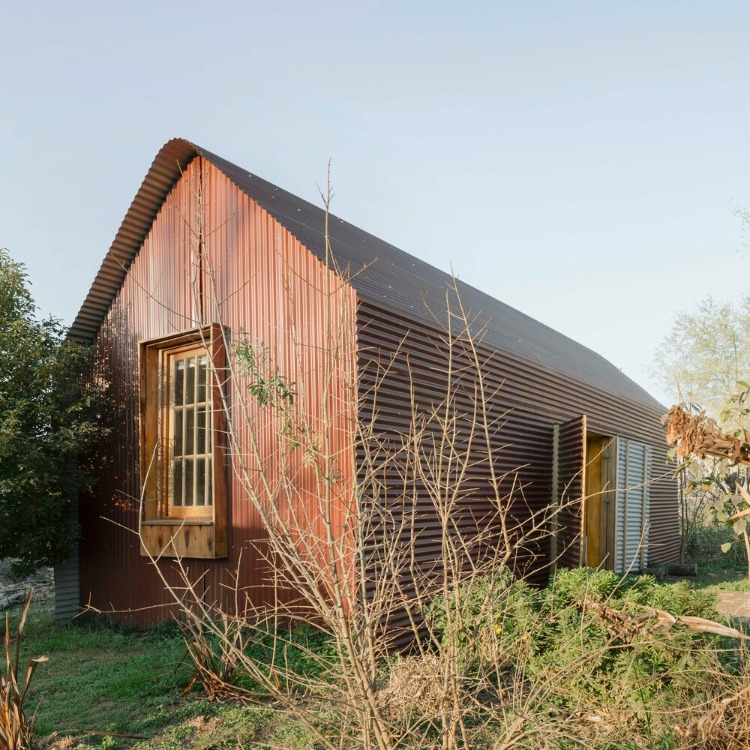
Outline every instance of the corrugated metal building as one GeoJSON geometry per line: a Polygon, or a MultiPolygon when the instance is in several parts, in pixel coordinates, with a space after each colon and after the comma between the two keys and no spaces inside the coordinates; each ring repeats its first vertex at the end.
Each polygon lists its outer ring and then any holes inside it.
{"type": "MultiPolygon", "coordinates": [[[[140,520],[155,547],[172,539],[204,586],[216,593],[229,581],[244,546],[244,582],[261,598],[273,597],[264,562],[245,543],[263,538],[262,522],[227,465],[222,446],[211,442],[206,424],[212,403],[205,389],[205,358],[227,357],[217,349],[217,329],[261,342],[293,383],[324,368],[326,301],[336,287],[338,304],[349,309],[356,343],[351,364],[358,374],[359,419],[369,418],[380,442],[409,430],[413,404],[426,408],[438,401],[446,365],[446,290],[453,282],[448,275],[334,216],[328,217],[328,246],[325,211],[184,140],[176,139],[162,147],[131,205],[72,328],[70,335],[95,347],[98,378],[109,384],[113,432],[102,452],[101,479],[80,504],[82,539],[77,557],[58,572],[65,583],[58,604],[58,620],[74,613],[76,599],[146,626],[165,618],[168,601],[134,534],[140,520]],[[169,430],[168,471],[150,478],[148,445],[157,453],[169,430]],[[305,343],[303,358],[291,340],[305,343]]],[[[512,478],[523,494],[512,502],[518,520],[563,501],[553,541],[515,561],[547,575],[550,563],[603,565],[621,572],[675,559],[678,549],[677,489],[668,469],[660,418],[664,408],[603,357],[516,310],[459,281],[457,293],[481,334],[477,342],[485,390],[494,394],[487,411],[498,448],[495,471],[512,478]]],[[[339,381],[327,395],[306,394],[311,411],[329,408],[342,482],[354,483],[363,470],[363,449],[354,445],[344,383],[339,381]]],[[[412,540],[418,558],[432,565],[439,553],[430,519],[430,492],[414,485],[414,503],[423,508],[424,528],[412,540]]],[[[488,515],[487,468],[477,468],[466,477],[472,489],[461,509],[471,524],[488,515]]],[[[401,480],[396,469],[386,477],[385,502],[401,480]]],[[[258,432],[272,444],[270,422],[258,432]]]]}

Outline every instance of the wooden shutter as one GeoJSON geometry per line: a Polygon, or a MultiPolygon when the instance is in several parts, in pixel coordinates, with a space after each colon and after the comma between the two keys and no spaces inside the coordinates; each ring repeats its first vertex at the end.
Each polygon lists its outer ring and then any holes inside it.
{"type": "Polygon", "coordinates": [[[555,433],[557,441],[555,455],[556,464],[554,474],[557,486],[553,490],[558,511],[556,515],[556,544],[553,544],[553,569],[555,565],[555,556],[557,565],[564,567],[578,567],[585,564],[583,522],[585,515],[586,457],[586,416],[582,415],[557,426],[555,433]]]}

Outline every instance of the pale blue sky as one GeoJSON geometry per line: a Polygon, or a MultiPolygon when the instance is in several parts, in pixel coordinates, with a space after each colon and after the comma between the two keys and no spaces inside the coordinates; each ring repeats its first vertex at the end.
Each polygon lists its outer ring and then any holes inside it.
{"type": "Polygon", "coordinates": [[[153,157],[166,139],[183,136],[303,197],[316,201],[329,158],[333,159],[334,212],[386,240],[475,285],[595,349],[662,398],[644,370],[677,311],[691,307],[709,292],[720,299],[736,298],[745,289],[750,261],[732,204],[750,208],[750,4],[743,2],[324,2],[55,2],[43,1],[23,7],[17,2],[3,9],[0,54],[0,243],[27,266],[41,310],[71,322],[153,157]]]}

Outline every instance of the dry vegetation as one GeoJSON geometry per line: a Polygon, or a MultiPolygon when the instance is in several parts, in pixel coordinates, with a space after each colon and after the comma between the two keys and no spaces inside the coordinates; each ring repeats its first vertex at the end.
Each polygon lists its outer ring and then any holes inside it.
{"type": "Polygon", "coordinates": [[[35,717],[26,710],[25,702],[35,672],[38,665],[47,661],[45,656],[33,658],[29,661],[24,674],[21,659],[21,648],[25,625],[31,603],[33,592],[33,588],[28,595],[14,636],[11,632],[10,618],[6,612],[5,621],[4,652],[5,669],[0,671],[0,747],[4,750],[30,750],[34,736],[34,723],[35,717]]]}
{"type": "MultiPolygon", "coordinates": [[[[665,631],[659,610],[714,620],[714,596],[683,583],[664,586],[646,577],[621,578],[599,570],[560,571],[551,587],[541,590],[527,586],[504,571],[497,577],[465,584],[460,592],[466,628],[458,644],[466,722],[472,748],[596,748],[600,750],[661,748],[671,750],[748,746],[747,700],[750,681],[745,640],[694,631],[683,620],[665,631]],[[476,692],[479,685],[495,685],[490,691],[476,692]]],[[[197,680],[188,694],[180,695],[192,680],[190,660],[185,661],[183,639],[177,628],[147,633],[128,632],[94,621],[55,629],[48,617],[32,613],[25,629],[27,644],[20,661],[25,664],[31,654],[48,653],[51,662],[38,671],[26,702],[32,714],[39,711],[39,733],[59,732],[42,742],[56,749],[129,747],[141,750],[234,750],[239,747],[313,749],[325,746],[319,734],[338,739],[340,748],[364,746],[342,721],[337,737],[330,711],[340,695],[332,638],[309,626],[260,635],[254,626],[244,630],[246,657],[273,675],[296,674],[296,701],[306,702],[306,718],[240,669],[233,684],[221,698],[210,699],[197,680]],[[319,671],[323,662],[333,666],[330,673],[319,671]],[[87,728],[111,735],[82,733],[87,728]]],[[[444,690],[442,654],[436,650],[395,654],[379,665],[374,687],[389,727],[413,727],[399,748],[442,747],[441,722],[445,703],[454,704],[444,690]]],[[[438,633],[452,605],[437,597],[427,614],[438,633]]],[[[222,654],[218,641],[206,640],[218,662],[222,654]]]]}

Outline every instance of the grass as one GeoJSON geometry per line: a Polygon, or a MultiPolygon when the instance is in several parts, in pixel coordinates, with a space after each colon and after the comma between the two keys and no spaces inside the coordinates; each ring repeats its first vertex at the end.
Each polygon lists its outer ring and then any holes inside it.
{"type": "MultiPolygon", "coordinates": [[[[240,750],[244,748],[283,748],[301,750],[317,748],[314,740],[296,718],[271,706],[207,701],[196,692],[181,696],[192,672],[185,660],[182,637],[175,626],[144,632],[127,630],[98,619],[56,628],[48,603],[34,606],[27,626],[24,659],[46,654],[50,661],[39,668],[32,684],[30,705],[38,709],[37,734],[51,750],[90,750],[94,748],[141,750],[240,750]],[[137,735],[148,739],[122,738],[115,734],[137,735]]],[[[615,703],[632,704],[646,712],[684,705],[680,690],[712,692],[710,684],[696,684],[700,670],[688,673],[689,650],[682,651],[679,666],[664,661],[670,653],[659,639],[643,644],[632,658],[627,657],[631,647],[614,649],[595,670],[593,651],[588,644],[575,700],[596,708],[607,722],[615,703]],[[646,671],[636,686],[642,693],[629,697],[622,692],[630,673],[640,664],[646,671]],[[606,699],[600,705],[597,696],[601,691],[606,699]]],[[[719,586],[746,585],[743,566],[722,555],[709,568],[703,560],[696,592],[688,583],[661,587],[651,579],[634,579],[624,584],[615,581],[615,592],[595,589],[596,582],[614,585],[602,572],[593,580],[590,572],[568,572],[567,582],[559,581],[553,598],[564,606],[567,599],[605,599],[611,607],[631,608],[643,601],[679,614],[684,604],[693,615],[713,606],[708,595],[719,586]]],[[[583,630],[583,620],[565,618],[578,610],[567,608],[542,639],[546,645],[527,665],[527,676],[554,674],[566,657],[580,659],[581,638],[588,643],[602,628],[613,627],[590,615],[583,630]],[[569,644],[564,637],[566,628],[573,628],[575,637],[569,644]]],[[[636,738],[618,731],[616,743],[591,745],[603,750],[677,747],[664,724],[649,742],[642,725],[636,738]]],[[[512,614],[523,633],[533,633],[538,613],[518,605],[512,614]]],[[[322,654],[329,645],[312,632],[299,632],[302,644],[322,654]]],[[[295,669],[304,675],[315,669],[301,653],[296,657],[295,669]]],[[[542,602],[543,592],[519,590],[524,602],[542,602]]],[[[515,634],[508,619],[502,632],[510,641],[527,636],[515,634]]],[[[633,708],[627,720],[643,724],[643,715],[633,708]]],[[[692,638],[681,636],[673,643],[687,648],[692,638]]],[[[562,708],[564,695],[556,697],[562,708]]],[[[256,647],[262,657],[263,643],[256,647]]]]}
{"type": "Polygon", "coordinates": [[[42,612],[29,633],[28,652],[42,653],[51,657],[47,668],[38,674],[34,693],[44,697],[39,706],[38,731],[45,734],[57,729],[73,730],[92,729],[99,731],[138,734],[152,730],[162,722],[164,710],[177,695],[185,677],[180,674],[181,642],[174,637],[162,634],[142,634],[128,633],[99,624],[74,625],[59,629],[52,627],[50,612],[42,612]]]}
{"type": "Polygon", "coordinates": [[[709,590],[716,592],[723,590],[750,591],[750,582],[747,577],[747,569],[745,564],[734,560],[719,552],[718,554],[700,558],[687,558],[685,562],[697,564],[698,576],[687,579],[697,588],[709,590]]]}
{"type": "Polygon", "coordinates": [[[697,529],[686,562],[697,564],[698,576],[690,581],[697,587],[716,593],[720,591],[750,591],[750,580],[748,580],[748,570],[742,545],[735,540],[728,554],[721,551],[721,545],[726,542],[733,542],[734,536],[730,529],[722,526],[707,526],[697,529]]]}
{"type": "MultiPolygon", "coordinates": [[[[51,609],[46,604],[32,608],[26,632],[24,659],[44,654],[50,661],[37,670],[30,693],[31,711],[37,710],[37,736],[53,748],[131,748],[139,750],[194,750],[272,746],[298,749],[313,747],[303,730],[268,708],[227,703],[210,703],[195,695],[180,697],[191,673],[183,660],[184,648],[179,632],[172,627],[146,632],[128,630],[100,621],[89,621],[55,628],[51,609]],[[140,740],[87,733],[86,730],[104,733],[138,735],[150,739],[140,740]]],[[[11,615],[17,619],[20,609],[11,615]]]]}

